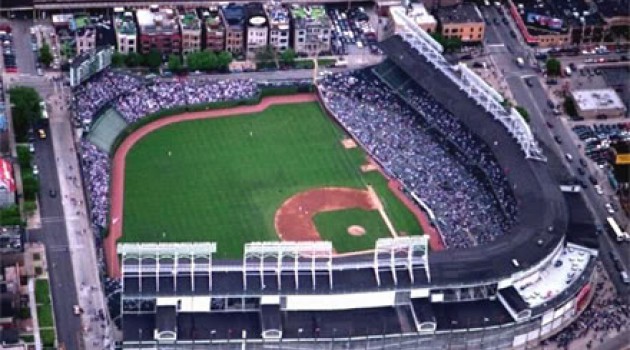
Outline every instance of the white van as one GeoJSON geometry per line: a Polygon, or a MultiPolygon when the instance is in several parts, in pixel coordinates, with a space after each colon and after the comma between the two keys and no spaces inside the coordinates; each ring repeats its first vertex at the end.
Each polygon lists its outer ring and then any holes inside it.
{"type": "Polygon", "coordinates": [[[568,162],[572,162],[573,160],[573,156],[571,154],[567,153],[565,154],[565,158],[566,158],[568,162]]]}

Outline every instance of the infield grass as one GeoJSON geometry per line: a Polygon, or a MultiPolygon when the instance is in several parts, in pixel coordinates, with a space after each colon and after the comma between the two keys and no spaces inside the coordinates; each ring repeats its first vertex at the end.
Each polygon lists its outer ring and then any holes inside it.
{"type": "Polygon", "coordinates": [[[328,212],[321,212],[315,215],[313,219],[319,233],[323,240],[329,240],[333,242],[336,252],[341,253],[354,252],[352,251],[373,249],[377,238],[391,236],[387,227],[381,216],[377,210],[365,210],[357,208],[328,212]],[[347,229],[353,225],[358,225],[363,227],[366,231],[364,235],[360,236],[352,236],[348,234],[347,229]]]}
{"type": "MultiPolygon", "coordinates": [[[[217,258],[241,258],[244,242],[278,240],[274,227],[274,214],[284,201],[299,192],[318,187],[335,186],[365,189],[367,183],[372,183],[396,229],[411,234],[421,234],[421,229],[412,213],[389,191],[385,178],[377,172],[361,173],[359,166],[365,162],[365,153],[358,148],[346,150],[340,142],[344,137],[343,131],[328,119],[317,103],[310,103],[273,106],[260,113],[233,117],[190,121],[169,125],[145,136],[129,151],[126,160],[123,233],[122,242],[156,242],[217,241],[218,247],[217,258]]],[[[345,237],[321,233],[332,240],[334,248],[350,252],[352,246],[345,243],[345,237]]],[[[365,223],[353,223],[364,226],[368,232],[377,231],[365,223]]],[[[373,236],[368,248],[372,248],[377,236],[373,236]]],[[[386,231],[380,237],[390,236],[386,231]]],[[[359,245],[357,249],[364,249],[364,245],[359,245]]]]}

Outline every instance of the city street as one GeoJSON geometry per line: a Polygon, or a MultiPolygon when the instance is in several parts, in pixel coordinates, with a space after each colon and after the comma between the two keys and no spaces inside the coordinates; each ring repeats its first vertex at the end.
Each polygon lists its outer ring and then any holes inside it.
{"type": "MultiPolygon", "coordinates": [[[[567,175],[578,176],[572,164],[566,161],[564,155],[568,153],[575,158],[580,157],[587,159],[583,154],[582,150],[577,147],[577,139],[571,129],[571,123],[565,116],[555,117],[546,102],[550,99],[545,86],[541,83],[542,77],[530,66],[534,60],[531,49],[522,42],[517,34],[515,39],[510,33],[511,29],[517,33],[510,18],[510,25],[503,24],[502,19],[495,7],[482,7],[482,11],[493,24],[486,26],[486,37],[485,41],[486,53],[492,63],[502,75],[517,105],[523,106],[530,114],[530,126],[537,138],[555,152],[568,170],[567,175]],[[526,58],[524,67],[519,67],[516,63],[516,57],[526,58]],[[563,141],[560,145],[554,141],[554,136],[558,136],[563,141]],[[498,19],[500,24],[494,25],[494,18],[498,19]],[[529,79],[531,87],[526,84],[525,79],[529,79]],[[551,124],[553,128],[548,127],[547,123],[551,124]]],[[[610,250],[621,257],[626,270],[630,265],[630,244],[626,243],[619,244],[611,239],[610,235],[604,234],[599,236],[601,257],[618,292],[622,295],[628,295],[629,287],[621,282],[619,274],[612,266],[609,255],[610,250]]],[[[601,195],[600,197],[590,185],[586,189],[582,190],[588,207],[595,217],[597,226],[606,227],[606,218],[610,215],[606,212],[601,195]]],[[[612,193],[605,176],[593,163],[589,161],[589,173],[595,175],[599,182],[608,194],[612,193]]],[[[626,218],[616,218],[621,222],[627,222],[626,218]]]]}

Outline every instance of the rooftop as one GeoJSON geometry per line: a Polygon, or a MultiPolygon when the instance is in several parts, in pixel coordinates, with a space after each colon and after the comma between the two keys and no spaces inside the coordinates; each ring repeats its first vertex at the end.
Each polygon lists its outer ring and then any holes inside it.
{"type": "Polygon", "coordinates": [[[483,22],[483,19],[481,13],[476,5],[468,3],[464,3],[456,6],[446,7],[442,7],[437,10],[436,15],[440,21],[444,24],[463,23],[474,23],[483,22]]]}
{"type": "Polygon", "coordinates": [[[567,288],[581,276],[589,261],[591,256],[588,250],[572,244],[568,244],[552,261],[549,265],[533,274],[527,278],[516,282],[514,286],[526,303],[532,308],[554,298],[567,288]]]}
{"type": "Polygon", "coordinates": [[[114,26],[116,30],[119,34],[131,35],[135,35],[137,33],[137,29],[132,12],[128,11],[121,11],[115,13],[114,20],[114,26]]]}
{"type": "Polygon", "coordinates": [[[211,27],[217,27],[222,26],[222,20],[218,10],[216,9],[211,9],[205,10],[205,9],[201,11],[201,13],[202,19],[206,26],[211,27]]]}
{"type": "Polygon", "coordinates": [[[187,11],[183,14],[179,14],[179,21],[181,26],[183,30],[199,30],[201,27],[201,21],[194,10],[189,10],[191,11],[187,11]]]}
{"type": "Polygon", "coordinates": [[[625,109],[624,103],[614,89],[610,88],[603,89],[588,89],[572,91],[572,95],[580,110],[584,111],[587,110],[610,109],[625,109]]]}
{"type": "Polygon", "coordinates": [[[324,6],[319,5],[307,6],[292,5],[291,10],[291,14],[297,25],[317,24],[325,26],[330,26],[330,19],[326,13],[324,6]]]}
{"type": "Polygon", "coordinates": [[[12,226],[8,227],[0,227],[0,253],[20,252],[23,250],[22,237],[22,229],[18,226],[12,226]]]}
{"type": "MultiPolygon", "coordinates": [[[[421,3],[413,3],[411,6],[411,10],[408,14],[409,17],[414,20],[415,23],[419,25],[428,24],[437,24],[437,20],[426,10],[425,6],[421,3]]],[[[402,6],[391,6],[390,10],[395,8],[402,9],[402,6]]],[[[395,22],[400,18],[396,16],[392,16],[395,22]]]]}
{"type": "Polygon", "coordinates": [[[289,25],[290,21],[289,15],[289,11],[285,7],[280,4],[266,4],[267,16],[269,21],[272,26],[289,25]]]}
{"type": "Polygon", "coordinates": [[[161,8],[153,5],[150,9],[140,9],[136,11],[136,15],[139,27],[142,34],[148,34],[169,33],[177,30],[175,19],[176,15],[174,10],[170,8],[161,8]]]}
{"type": "Polygon", "coordinates": [[[245,17],[245,10],[243,6],[231,3],[227,6],[221,8],[224,17],[227,24],[231,26],[236,26],[243,25],[245,17]]]}
{"type": "Polygon", "coordinates": [[[570,26],[574,26],[582,24],[589,25],[593,25],[602,24],[603,22],[598,12],[596,7],[589,6],[584,0],[565,0],[561,1],[545,0],[516,0],[515,3],[526,25],[536,28],[548,30],[557,31],[570,26]]]}
{"type": "Polygon", "coordinates": [[[267,20],[266,13],[261,3],[250,3],[245,5],[246,15],[248,22],[248,26],[264,26],[267,24],[267,20]]]}

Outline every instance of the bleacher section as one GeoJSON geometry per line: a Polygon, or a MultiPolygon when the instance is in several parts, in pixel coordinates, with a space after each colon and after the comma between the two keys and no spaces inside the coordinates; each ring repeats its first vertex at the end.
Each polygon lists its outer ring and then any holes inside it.
{"type": "Polygon", "coordinates": [[[88,136],[88,140],[104,152],[109,153],[113,144],[118,136],[128,125],[121,115],[113,108],[109,108],[103,112],[103,113],[94,123],[88,136]]]}

